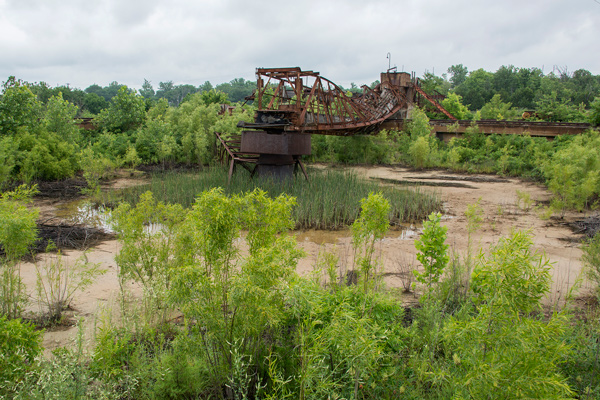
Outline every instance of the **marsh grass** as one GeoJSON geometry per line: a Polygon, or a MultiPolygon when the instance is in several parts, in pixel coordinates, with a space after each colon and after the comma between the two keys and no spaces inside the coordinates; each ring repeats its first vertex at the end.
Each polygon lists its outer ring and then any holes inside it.
{"type": "Polygon", "coordinates": [[[392,225],[407,222],[422,221],[430,212],[441,209],[441,201],[436,193],[421,190],[418,186],[412,187],[396,188],[383,186],[375,182],[364,179],[351,172],[313,170],[309,171],[310,180],[306,181],[303,177],[299,176],[292,180],[283,182],[262,178],[251,179],[248,173],[244,170],[236,172],[232,178],[230,185],[227,185],[227,171],[219,167],[212,167],[196,173],[174,172],[156,173],[152,175],[149,184],[128,188],[116,194],[105,194],[103,200],[106,204],[123,201],[135,204],[143,192],[151,191],[157,200],[167,203],[177,203],[189,208],[199,193],[215,187],[223,187],[226,194],[249,192],[258,187],[265,190],[272,198],[284,193],[297,197],[297,204],[292,212],[298,229],[340,229],[351,225],[360,213],[360,199],[367,197],[370,192],[381,191],[391,204],[389,215],[392,225]]]}

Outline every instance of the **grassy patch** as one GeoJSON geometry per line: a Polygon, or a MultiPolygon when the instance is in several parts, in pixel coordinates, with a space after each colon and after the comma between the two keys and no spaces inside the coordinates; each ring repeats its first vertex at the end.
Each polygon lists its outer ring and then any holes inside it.
{"type": "Polygon", "coordinates": [[[121,200],[134,204],[143,192],[152,191],[156,199],[163,202],[176,203],[188,208],[199,193],[214,187],[223,187],[227,194],[247,192],[259,187],[268,192],[270,196],[275,197],[282,193],[287,193],[297,198],[297,204],[293,211],[293,216],[296,222],[296,228],[339,229],[350,225],[358,216],[360,209],[360,199],[367,197],[370,192],[381,191],[391,204],[390,217],[392,224],[424,220],[431,211],[440,209],[441,203],[438,194],[422,191],[417,187],[401,189],[381,186],[377,183],[358,177],[354,172],[326,171],[313,169],[309,170],[310,182],[299,176],[294,180],[286,182],[279,182],[268,179],[251,179],[245,170],[234,173],[230,186],[227,185],[227,170],[215,167],[196,173],[167,172],[152,175],[150,184],[125,189],[118,194],[119,198],[110,200],[121,200]]]}

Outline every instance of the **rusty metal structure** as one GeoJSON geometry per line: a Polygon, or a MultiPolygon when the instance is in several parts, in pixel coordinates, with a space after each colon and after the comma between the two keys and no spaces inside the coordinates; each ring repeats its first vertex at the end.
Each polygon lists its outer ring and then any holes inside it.
{"type": "Polygon", "coordinates": [[[257,164],[251,174],[278,176],[288,176],[299,167],[308,179],[305,169],[301,161],[301,156],[311,154],[311,134],[347,136],[371,134],[379,131],[386,120],[408,118],[418,96],[425,98],[451,118],[456,119],[420,88],[414,74],[389,70],[381,74],[380,83],[373,88],[362,86],[362,93],[349,93],[315,71],[304,71],[297,67],[287,68],[260,68],[256,70],[257,88],[249,100],[254,100],[258,107],[253,123],[241,122],[237,126],[244,128],[241,137],[228,143],[221,135],[217,135],[227,154],[223,153],[230,159],[229,180],[237,163],[248,169],[248,163],[257,164]]]}
{"type": "Polygon", "coordinates": [[[362,86],[363,94],[348,93],[329,80],[312,71],[303,71],[297,67],[292,68],[258,68],[256,72],[257,78],[257,89],[251,98],[259,104],[254,123],[242,123],[242,127],[274,133],[284,132],[305,134],[346,135],[367,134],[377,131],[380,124],[398,112],[406,111],[414,102],[415,88],[411,75],[407,73],[389,72],[381,73],[381,83],[372,89],[367,86],[362,86]]]}

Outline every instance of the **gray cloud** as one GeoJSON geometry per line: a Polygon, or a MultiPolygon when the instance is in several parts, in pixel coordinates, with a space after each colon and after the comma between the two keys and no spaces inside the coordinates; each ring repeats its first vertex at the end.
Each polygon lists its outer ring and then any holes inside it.
{"type": "Polygon", "coordinates": [[[157,0],[90,0],[0,0],[0,81],[11,75],[30,81],[45,81],[52,85],[67,84],[83,89],[93,83],[105,85],[114,80],[138,88],[146,77],[156,86],[166,80],[197,85],[209,79],[214,85],[238,77],[253,79],[255,67],[295,66],[315,70],[339,84],[370,83],[388,66],[387,53],[391,51],[393,64],[421,75],[426,69],[440,75],[451,65],[461,63],[473,71],[480,67],[493,72],[502,65],[544,68],[548,73],[554,64],[574,70],[581,68],[600,74],[597,39],[600,35],[600,5],[593,0],[474,1],[470,0],[441,1],[335,0],[280,2],[229,0],[172,0],[168,2],[157,0]]]}

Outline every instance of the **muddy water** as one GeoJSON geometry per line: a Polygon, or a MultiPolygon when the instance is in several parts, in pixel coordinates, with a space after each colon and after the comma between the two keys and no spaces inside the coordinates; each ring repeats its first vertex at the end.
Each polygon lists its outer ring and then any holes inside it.
{"type": "MultiPolygon", "coordinates": [[[[318,245],[337,244],[344,239],[348,239],[352,237],[352,233],[350,229],[337,230],[333,231],[323,230],[316,230],[313,229],[309,230],[304,230],[296,232],[296,238],[299,244],[307,242],[313,243],[318,245]]],[[[389,230],[385,236],[385,238],[404,239],[412,239],[419,235],[420,229],[421,228],[414,225],[408,225],[410,226],[402,227],[399,229],[389,230]]]]}
{"type": "Polygon", "coordinates": [[[109,214],[104,206],[94,204],[88,200],[82,200],[80,199],[59,204],[56,207],[55,215],[59,218],[71,223],[84,225],[105,230],[107,232],[112,232],[109,222],[109,214]]]}

